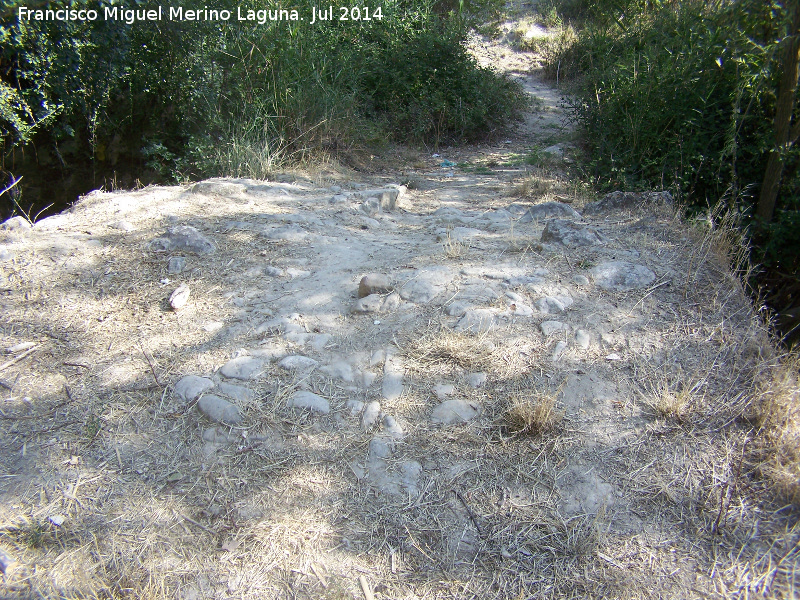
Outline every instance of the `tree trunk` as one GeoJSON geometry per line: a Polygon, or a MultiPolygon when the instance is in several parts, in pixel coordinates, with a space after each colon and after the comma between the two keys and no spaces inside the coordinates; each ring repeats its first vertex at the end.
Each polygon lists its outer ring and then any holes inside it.
{"type": "Polygon", "coordinates": [[[798,81],[798,67],[800,63],[800,3],[794,3],[791,28],[784,42],[786,46],[785,53],[781,62],[782,74],[777,96],[776,111],[774,122],[775,144],[770,153],[755,214],[765,223],[772,221],[784,166],[784,154],[797,138],[798,123],[792,130],[791,121],[798,81]]]}

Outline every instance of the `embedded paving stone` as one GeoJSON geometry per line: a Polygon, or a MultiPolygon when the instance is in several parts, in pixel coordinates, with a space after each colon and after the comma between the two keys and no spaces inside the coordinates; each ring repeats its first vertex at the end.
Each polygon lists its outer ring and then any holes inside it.
{"type": "Polygon", "coordinates": [[[590,281],[585,275],[577,274],[573,276],[573,282],[577,284],[578,285],[584,286],[588,286],[590,283],[590,281]]]}
{"type": "Polygon", "coordinates": [[[294,242],[302,241],[310,235],[309,232],[298,225],[294,224],[288,225],[263,232],[264,237],[274,240],[280,240],[294,242]]]}
{"type": "Polygon", "coordinates": [[[508,308],[504,316],[519,317],[531,317],[534,313],[534,309],[526,304],[519,302],[514,302],[509,304],[508,308]]]}
{"type": "Polygon", "coordinates": [[[264,365],[264,360],[250,356],[240,356],[229,361],[221,367],[220,372],[224,377],[229,378],[243,380],[247,380],[252,378],[259,374],[264,365]]]}
{"type": "Polygon", "coordinates": [[[340,379],[346,382],[353,382],[355,379],[355,372],[352,365],[346,361],[342,360],[340,360],[321,366],[319,371],[331,377],[340,379]]]}
{"type": "Polygon", "coordinates": [[[470,387],[474,388],[478,388],[482,387],[486,384],[487,378],[487,374],[484,372],[476,372],[468,375],[467,380],[470,387]]]}
{"type": "Polygon", "coordinates": [[[565,516],[588,515],[596,515],[599,511],[611,508],[615,502],[613,485],[606,482],[592,469],[588,469],[584,466],[575,465],[567,469],[566,473],[558,477],[558,486],[562,500],[560,510],[565,516]]]}
{"type": "Polygon", "coordinates": [[[546,202],[532,207],[520,218],[519,222],[523,223],[546,218],[560,217],[564,217],[576,219],[580,219],[581,215],[569,205],[559,202],[546,202]]]}
{"type": "Polygon", "coordinates": [[[439,400],[443,400],[455,392],[455,385],[451,384],[440,383],[435,385],[433,389],[434,393],[439,400]]]}
{"type": "Polygon", "coordinates": [[[588,349],[591,343],[591,337],[590,333],[582,329],[578,329],[575,334],[575,338],[577,345],[583,349],[588,349]]]}
{"type": "Polygon", "coordinates": [[[456,297],[459,301],[463,301],[481,303],[487,303],[492,302],[500,298],[500,294],[491,287],[483,284],[467,284],[460,289],[456,297]]]}
{"type": "Polygon", "coordinates": [[[541,240],[544,242],[556,242],[568,246],[586,246],[597,245],[605,243],[605,237],[594,228],[584,225],[580,225],[568,220],[558,219],[551,219],[546,225],[542,233],[541,240]]]}
{"type": "Polygon", "coordinates": [[[467,310],[453,329],[458,332],[481,333],[491,330],[494,327],[496,319],[495,313],[491,309],[476,308],[467,310]]]}
{"type": "Polygon", "coordinates": [[[175,256],[169,258],[167,266],[167,270],[169,274],[178,274],[182,272],[185,267],[186,261],[185,257],[179,257],[175,256]]]}
{"type": "Polygon", "coordinates": [[[238,195],[244,192],[246,188],[244,185],[221,181],[216,181],[210,180],[208,181],[198,182],[191,187],[191,192],[198,194],[229,196],[238,195]]]}
{"type": "Polygon", "coordinates": [[[402,439],[404,433],[402,428],[396,420],[395,418],[389,415],[384,415],[382,421],[383,433],[389,436],[393,440],[398,440],[402,439]]]}
{"type": "Polygon", "coordinates": [[[556,321],[545,321],[540,324],[540,328],[543,334],[547,337],[549,337],[554,334],[563,331],[569,331],[570,326],[564,323],[556,321]]]}
{"type": "Polygon", "coordinates": [[[427,304],[436,297],[439,293],[443,292],[453,279],[455,275],[449,267],[441,266],[429,267],[417,270],[415,274],[402,285],[399,291],[400,296],[404,299],[419,304],[427,304]]]}
{"type": "Polygon", "coordinates": [[[371,401],[364,408],[364,412],[362,413],[361,424],[366,431],[376,425],[380,417],[381,411],[381,406],[379,401],[371,401]]]}
{"type": "Polygon", "coordinates": [[[446,313],[450,316],[459,317],[463,316],[466,312],[471,306],[463,302],[456,301],[446,307],[446,313]]]}
{"type": "Polygon", "coordinates": [[[398,398],[402,395],[403,389],[403,377],[404,371],[402,359],[397,356],[387,356],[384,365],[384,371],[382,387],[382,392],[383,398],[390,401],[398,398]]]}
{"type": "Polygon", "coordinates": [[[292,394],[287,403],[290,408],[302,409],[327,415],[330,411],[330,405],[328,400],[311,392],[304,390],[298,390],[292,394]]]}
{"type": "Polygon", "coordinates": [[[573,299],[568,296],[546,296],[536,301],[535,304],[539,311],[545,314],[556,314],[564,312],[567,308],[573,304],[573,299]]]}
{"type": "Polygon", "coordinates": [[[443,402],[434,409],[431,415],[431,421],[435,423],[448,425],[450,424],[463,423],[475,418],[481,414],[481,409],[480,405],[460,399],[454,399],[443,402]]]}
{"type": "Polygon", "coordinates": [[[606,211],[622,209],[639,209],[651,205],[662,205],[671,206],[673,203],[673,197],[669,191],[653,192],[628,192],[617,191],[606,194],[603,199],[592,203],[588,203],[584,208],[584,214],[595,214],[606,211]]]}
{"type": "Polygon", "coordinates": [[[198,402],[198,407],[201,412],[211,420],[222,423],[237,424],[241,422],[242,418],[238,407],[227,400],[212,394],[206,394],[201,396],[198,402]]]}
{"type": "Polygon", "coordinates": [[[182,378],[175,384],[173,389],[178,396],[185,401],[189,402],[194,400],[200,395],[214,387],[214,382],[210,379],[194,375],[187,375],[182,378]]]}
{"type": "Polygon", "coordinates": [[[359,298],[363,298],[372,294],[385,294],[391,292],[393,288],[390,280],[387,275],[378,273],[371,273],[362,277],[359,284],[358,294],[359,298]]]}
{"type": "Polygon", "coordinates": [[[364,314],[380,312],[383,306],[384,300],[380,294],[375,293],[358,299],[353,305],[351,311],[354,313],[359,313],[364,314]]]}
{"type": "Polygon", "coordinates": [[[285,357],[278,362],[278,366],[286,370],[293,371],[301,371],[312,370],[318,365],[318,361],[309,357],[298,355],[291,355],[285,357]]]}
{"type": "Polygon", "coordinates": [[[155,252],[166,252],[179,250],[191,252],[198,254],[207,254],[215,252],[215,248],[214,244],[194,227],[186,225],[171,227],[164,236],[152,240],[149,245],[150,249],[155,252]]]}
{"type": "Polygon", "coordinates": [[[567,347],[567,343],[562,340],[557,343],[551,355],[551,360],[554,362],[559,361],[567,347]]]}
{"type": "Polygon", "coordinates": [[[597,286],[610,291],[629,291],[644,288],[652,284],[656,278],[655,274],[648,268],[644,266],[624,261],[614,261],[599,264],[590,270],[597,286]]]}
{"type": "Polygon", "coordinates": [[[255,393],[248,388],[241,386],[225,382],[221,382],[216,385],[217,391],[224,395],[229,397],[241,404],[249,404],[255,400],[255,393]]]}

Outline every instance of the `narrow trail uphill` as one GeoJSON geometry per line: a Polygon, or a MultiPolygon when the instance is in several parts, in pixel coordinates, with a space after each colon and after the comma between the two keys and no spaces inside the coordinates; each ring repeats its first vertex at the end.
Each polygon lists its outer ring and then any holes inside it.
{"type": "Polygon", "coordinates": [[[281,176],[272,181],[219,179],[183,186],[87,195],[68,211],[30,226],[15,218],[0,230],[0,363],[0,555],[4,562],[2,597],[199,598],[685,598],[788,597],[796,561],[791,525],[765,510],[742,474],[742,445],[748,429],[741,419],[766,336],[713,236],[680,221],[667,193],[621,194],[589,199],[558,172],[570,151],[557,93],[536,78],[532,57],[478,38],[473,43],[481,59],[512,71],[540,101],[514,134],[492,146],[464,147],[416,157],[401,174],[281,176]],[[525,165],[531,153],[550,155],[545,171],[525,165]]]}

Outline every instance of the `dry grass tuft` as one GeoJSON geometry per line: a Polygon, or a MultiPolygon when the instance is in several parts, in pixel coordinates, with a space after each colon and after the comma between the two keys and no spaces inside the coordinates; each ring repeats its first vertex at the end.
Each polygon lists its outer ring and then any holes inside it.
{"type": "Polygon", "coordinates": [[[555,395],[534,391],[524,396],[514,395],[509,399],[508,406],[504,414],[504,421],[511,432],[523,435],[538,435],[551,430],[556,427],[563,417],[563,413],[555,409],[555,395]]]}
{"type": "Polygon", "coordinates": [[[644,403],[652,409],[659,416],[666,419],[674,420],[680,423],[686,422],[692,411],[694,404],[694,391],[697,386],[684,385],[679,389],[669,385],[666,381],[662,381],[643,397],[644,403]]]}
{"type": "Polygon", "coordinates": [[[412,342],[406,349],[406,356],[421,364],[434,365],[453,365],[468,369],[493,369],[501,358],[495,356],[493,349],[482,336],[475,336],[447,330],[443,330],[435,334],[423,337],[412,342]]]}
{"type": "Polygon", "coordinates": [[[458,240],[452,237],[450,232],[448,232],[446,238],[443,242],[444,253],[447,258],[456,259],[464,257],[469,252],[469,244],[465,241],[458,240]]]}
{"type": "Polygon", "coordinates": [[[760,435],[760,446],[759,451],[761,463],[758,468],[774,486],[782,498],[800,506],[800,375],[800,355],[790,355],[780,365],[772,369],[770,376],[758,387],[756,409],[760,435]]]}

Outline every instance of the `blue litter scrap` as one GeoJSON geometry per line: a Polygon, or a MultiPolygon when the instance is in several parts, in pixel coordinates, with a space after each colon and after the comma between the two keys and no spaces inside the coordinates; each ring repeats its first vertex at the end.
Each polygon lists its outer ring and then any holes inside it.
{"type": "Polygon", "coordinates": [[[444,168],[456,166],[454,165],[457,164],[446,159],[441,162],[440,166],[444,168]]]}

